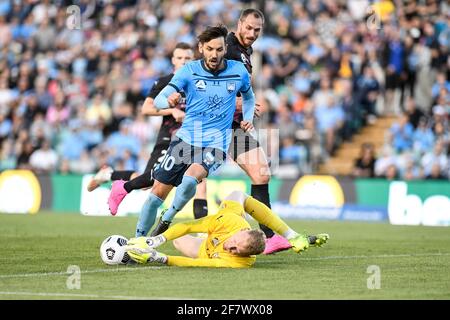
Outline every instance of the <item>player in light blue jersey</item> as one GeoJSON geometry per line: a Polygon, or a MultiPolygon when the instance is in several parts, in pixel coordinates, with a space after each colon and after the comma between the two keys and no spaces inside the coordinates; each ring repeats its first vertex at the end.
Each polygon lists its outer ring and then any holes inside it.
{"type": "Polygon", "coordinates": [[[184,91],[186,95],[186,115],[182,125],[176,134],[181,139],[191,145],[198,147],[207,147],[216,148],[226,152],[231,141],[232,130],[230,130],[236,103],[236,92],[247,96],[247,106],[244,106],[244,122],[253,123],[254,100],[248,73],[241,62],[223,59],[223,67],[216,71],[210,70],[207,62],[203,59],[190,62],[181,68],[170,81],[169,86],[165,88],[155,102],[162,108],[168,108],[167,97],[176,92],[184,91]]]}
{"type": "MultiPolygon", "coordinates": [[[[181,127],[171,142],[169,149],[164,159],[154,172],[155,183],[140,215],[136,231],[136,236],[146,236],[155,219],[158,209],[174,186],[177,186],[175,197],[171,206],[164,216],[172,217],[183,208],[188,201],[195,195],[198,183],[221,165],[225,159],[227,150],[230,143],[232,134],[231,127],[235,110],[237,92],[241,93],[243,100],[243,120],[240,127],[247,132],[253,129],[253,118],[255,102],[249,75],[244,65],[240,62],[223,59],[226,52],[225,38],[228,32],[224,26],[209,27],[198,37],[200,53],[203,55],[203,59],[191,62],[176,72],[169,85],[165,87],[155,99],[154,104],[157,108],[162,109],[175,105],[180,97],[179,92],[184,91],[186,98],[185,118],[181,127]]],[[[124,199],[120,194],[116,195],[113,188],[111,192],[110,199],[119,203],[124,199]]]]}

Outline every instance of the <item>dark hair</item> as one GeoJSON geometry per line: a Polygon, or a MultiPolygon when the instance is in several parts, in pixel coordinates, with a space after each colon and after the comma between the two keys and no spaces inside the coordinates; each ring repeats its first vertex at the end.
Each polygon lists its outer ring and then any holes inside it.
{"type": "Polygon", "coordinates": [[[208,26],[197,38],[199,43],[205,43],[217,38],[223,37],[224,39],[228,36],[228,31],[226,27],[222,25],[217,25],[219,26],[212,27],[208,26]]]}
{"type": "Polygon", "coordinates": [[[240,15],[239,20],[244,20],[248,15],[253,14],[254,17],[262,19],[263,25],[265,21],[264,15],[261,11],[257,9],[250,8],[242,11],[240,15]]]}
{"type": "Polygon", "coordinates": [[[193,50],[191,45],[187,43],[183,42],[180,42],[176,44],[175,49],[192,50],[193,50]]]}

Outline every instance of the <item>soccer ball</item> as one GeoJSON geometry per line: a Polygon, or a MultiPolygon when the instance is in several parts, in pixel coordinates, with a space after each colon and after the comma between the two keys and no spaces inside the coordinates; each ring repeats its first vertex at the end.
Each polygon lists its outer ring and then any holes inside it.
{"type": "Polygon", "coordinates": [[[112,235],[105,239],[102,243],[100,248],[100,252],[101,258],[103,262],[109,265],[126,264],[130,259],[129,255],[125,251],[124,247],[127,243],[128,239],[120,235],[112,235]]]}

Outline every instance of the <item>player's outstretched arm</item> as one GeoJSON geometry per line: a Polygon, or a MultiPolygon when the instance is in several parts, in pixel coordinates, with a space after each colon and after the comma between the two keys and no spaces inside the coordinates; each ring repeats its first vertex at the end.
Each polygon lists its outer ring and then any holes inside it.
{"type": "MultiPolygon", "coordinates": [[[[181,110],[175,108],[159,109],[155,107],[154,103],[154,99],[150,98],[147,98],[144,103],[141,110],[142,114],[148,116],[172,116],[175,120],[177,122],[182,122],[185,116],[185,112],[181,110]]],[[[171,96],[175,96],[172,94],[168,99],[170,100],[171,96]]],[[[170,106],[170,101],[169,104],[170,106]]]]}
{"type": "Polygon", "coordinates": [[[173,86],[169,85],[168,85],[157,95],[154,101],[154,104],[156,108],[161,109],[166,109],[170,107],[169,98],[172,94],[177,92],[177,91],[173,86]]]}
{"type": "Polygon", "coordinates": [[[198,258],[193,258],[178,256],[167,256],[167,260],[166,264],[170,266],[189,267],[204,267],[227,268],[246,268],[250,267],[249,265],[239,264],[231,264],[227,261],[223,259],[216,258],[212,259],[198,258]]]}
{"type": "Polygon", "coordinates": [[[167,230],[161,234],[168,240],[173,240],[190,233],[207,233],[210,223],[214,216],[208,216],[206,217],[186,222],[174,224],[167,230]]]}
{"type": "Polygon", "coordinates": [[[159,109],[155,107],[153,98],[148,97],[144,102],[144,103],[141,109],[141,113],[144,115],[149,116],[162,116],[171,115],[173,110],[173,109],[170,108],[166,109],[159,109]]]}
{"type": "Polygon", "coordinates": [[[188,267],[203,267],[226,268],[247,268],[251,266],[247,264],[232,264],[227,261],[223,259],[218,259],[192,258],[180,256],[169,256],[154,250],[147,253],[140,253],[133,250],[127,250],[129,256],[136,262],[141,264],[154,263],[159,263],[164,264],[169,266],[188,267]]]}

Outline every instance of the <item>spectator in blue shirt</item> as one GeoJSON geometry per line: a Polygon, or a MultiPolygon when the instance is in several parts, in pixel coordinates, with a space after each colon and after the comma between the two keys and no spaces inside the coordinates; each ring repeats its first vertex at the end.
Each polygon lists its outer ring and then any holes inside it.
{"type": "Polygon", "coordinates": [[[413,143],[413,138],[414,130],[412,125],[408,121],[408,115],[405,113],[403,113],[399,121],[399,122],[393,124],[390,130],[392,140],[392,144],[397,152],[401,152],[406,151],[412,149],[413,143]]]}
{"type": "Polygon", "coordinates": [[[413,135],[414,144],[413,146],[415,151],[420,152],[418,153],[423,154],[432,150],[434,145],[435,137],[432,130],[427,124],[426,118],[421,118],[418,124],[418,126],[413,135]]]}
{"type": "Polygon", "coordinates": [[[70,131],[65,135],[63,137],[60,146],[60,151],[62,155],[62,158],[70,160],[75,160],[79,159],[81,155],[87,146],[80,132],[81,126],[81,122],[72,120],[69,124],[70,131]]]}
{"type": "Polygon", "coordinates": [[[330,155],[333,153],[336,140],[335,138],[338,130],[342,128],[345,119],[345,115],[341,106],[335,103],[334,97],[330,96],[328,99],[327,104],[323,106],[318,105],[315,111],[315,115],[318,121],[318,126],[319,130],[325,137],[325,142],[326,150],[330,155]]]}
{"type": "Polygon", "coordinates": [[[437,74],[437,78],[435,83],[433,85],[431,91],[432,89],[432,95],[433,99],[436,99],[439,95],[441,89],[445,89],[448,94],[450,93],[450,81],[447,80],[446,77],[445,73],[441,72],[437,74]]]}

